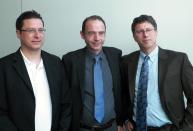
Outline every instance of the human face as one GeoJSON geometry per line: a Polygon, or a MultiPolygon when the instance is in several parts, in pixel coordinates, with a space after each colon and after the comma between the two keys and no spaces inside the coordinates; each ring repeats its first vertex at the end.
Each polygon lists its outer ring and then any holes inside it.
{"type": "Polygon", "coordinates": [[[144,53],[148,54],[152,52],[155,48],[157,46],[156,42],[157,36],[157,32],[154,28],[152,24],[148,22],[143,22],[145,23],[140,23],[135,26],[135,30],[133,34],[135,40],[138,44],[140,48],[144,53]]]}
{"type": "Polygon", "coordinates": [[[95,54],[98,54],[102,49],[103,43],[104,45],[105,35],[105,27],[102,21],[96,20],[88,20],[86,23],[85,28],[85,32],[82,32],[81,30],[81,38],[85,40],[85,44],[86,43],[89,50],[95,54]]]}
{"type": "Polygon", "coordinates": [[[20,39],[21,45],[21,50],[24,51],[40,51],[44,41],[44,29],[43,24],[41,20],[36,18],[31,18],[33,19],[27,19],[23,21],[23,26],[21,30],[17,30],[16,33],[17,33],[17,37],[20,39]]]}

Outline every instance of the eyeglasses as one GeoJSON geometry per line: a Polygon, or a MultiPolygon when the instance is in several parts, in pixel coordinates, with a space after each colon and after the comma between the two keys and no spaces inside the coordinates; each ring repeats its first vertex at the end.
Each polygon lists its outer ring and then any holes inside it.
{"type": "Polygon", "coordinates": [[[145,34],[145,33],[148,34],[153,33],[151,32],[155,30],[156,29],[148,28],[144,30],[136,30],[135,32],[140,35],[145,34]]]}
{"type": "Polygon", "coordinates": [[[22,29],[19,31],[23,31],[31,34],[35,34],[37,32],[42,34],[47,30],[45,28],[41,28],[37,29],[33,28],[28,28],[26,29],[22,29]]]}

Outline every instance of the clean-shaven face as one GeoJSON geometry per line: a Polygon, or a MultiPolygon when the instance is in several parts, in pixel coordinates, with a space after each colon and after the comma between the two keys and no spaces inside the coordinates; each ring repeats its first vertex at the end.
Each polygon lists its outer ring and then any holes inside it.
{"type": "Polygon", "coordinates": [[[44,42],[44,37],[45,37],[43,24],[41,20],[36,18],[30,18],[32,19],[27,19],[23,21],[23,26],[21,30],[17,30],[17,37],[20,39],[21,43],[21,48],[22,50],[33,51],[37,51],[41,50],[41,48],[44,42]]]}
{"type": "Polygon", "coordinates": [[[81,32],[81,36],[83,40],[84,39],[86,44],[87,44],[88,49],[92,52],[96,54],[98,54],[102,49],[103,43],[104,45],[105,35],[105,26],[102,21],[98,20],[89,20],[86,22],[85,31],[86,32],[81,32]]]}
{"type": "Polygon", "coordinates": [[[154,28],[152,24],[148,22],[142,22],[144,23],[140,23],[135,26],[135,30],[133,35],[135,40],[136,41],[143,52],[146,53],[146,52],[149,53],[157,46],[156,42],[157,36],[157,32],[154,28]]]}

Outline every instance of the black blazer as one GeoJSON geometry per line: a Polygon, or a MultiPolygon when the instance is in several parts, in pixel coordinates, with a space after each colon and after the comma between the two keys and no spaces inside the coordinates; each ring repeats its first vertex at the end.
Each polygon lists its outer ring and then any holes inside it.
{"type": "MultiPolygon", "coordinates": [[[[189,131],[193,130],[193,68],[186,54],[163,49],[159,48],[158,59],[158,82],[161,104],[165,112],[169,118],[175,126],[183,131],[189,131]],[[183,92],[187,98],[187,107],[185,107],[183,92]]],[[[133,110],[134,97],[135,87],[135,81],[136,75],[139,56],[140,52],[136,50],[136,52],[130,54],[123,57],[121,64],[123,85],[124,107],[125,119],[129,119],[132,120],[133,110]]]]}
{"type": "MultiPolygon", "coordinates": [[[[17,52],[0,59],[0,131],[35,131],[35,98],[29,76],[24,62],[21,54],[19,50],[17,52]]],[[[55,56],[42,51],[41,54],[45,68],[49,86],[50,90],[51,99],[52,105],[52,122],[51,131],[56,131],[61,130],[66,131],[69,127],[71,117],[70,114],[71,106],[70,101],[67,94],[68,92],[68,87],[65,80],[63,67],[60,59],[55,56]]]]}
{"type": "MultiPolygon", "coordinates": [[[[69,79],[69,83],[72,93],[73,108],[72,115],[72,126],[71,124],[72,129],[70,130],[74,131],[78,131],[80,127],[80,122],[82,111],[82,101],[81,90],[85,87],[83,87],[85,76],[85,62],[86,48],[84,48],[69,53],[65,55],[64,55],[62,60],[64,64],[69,79]]],[[[110,68],[112,74],[113,84],[113,90],[115,102],[115,110],[117,118],[117,122],[120,126],[121,124],[120,116],[121,110],[121,96],[120,69],[120,65],[121,51],[115,48],[109,47],[103,47],[103,50],[107,58],[110,68]]]]}

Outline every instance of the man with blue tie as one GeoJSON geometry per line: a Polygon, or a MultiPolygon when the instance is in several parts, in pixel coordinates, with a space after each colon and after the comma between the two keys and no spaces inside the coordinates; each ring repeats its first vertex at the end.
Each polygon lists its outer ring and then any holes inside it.
{"type": "Polygon", "coordinates": [[[86,42],[86,47],[75,51],[70,52],[63,56],[63,61],[67,74],[69,78],[69,82],[72,93],[72,101],[73,105],[72,118],[71,131],[120,131],[122,130],[121,126],[123,122],[121,120],[121,97],[120,66],[120,61],[122,52],[118,49],[111,47],[102,47],[105,39],[106,27],[104,20],[99,16],[94,15],[86,18],[83,22],[82,27],[82,31],[80,32],[81,38],[86,42]]]}
{"type": "Polygon", "coordinates": [[[193,131],[193,74],[193,68],[185,53],[168,50],[160,48],[157,44],[157,26],[156,22],[152,16],[145,15],[141,15],[133,20],[132,26],[132,31],[134,39],[139,45],[140,50],[124,56],[121,63],[121,72],[123,87],[123,100],[124,118],[127,131],[193,131]],[[184,94],[187,99],[187,106],[185,107],[184,94]]]}

